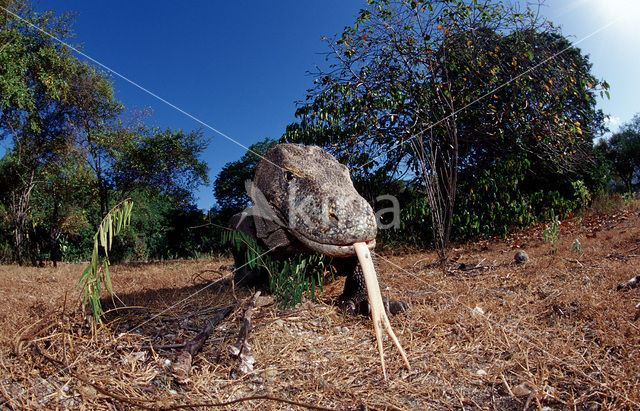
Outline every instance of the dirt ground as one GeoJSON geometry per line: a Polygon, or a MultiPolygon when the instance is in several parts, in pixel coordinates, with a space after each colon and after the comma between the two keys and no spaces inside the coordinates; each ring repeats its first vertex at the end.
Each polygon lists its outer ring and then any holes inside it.
{"type": "Polygon", "coordinates": [[[411,310],[391,318],[392,325],[409,358],[412,370],[406,370],[391,340],[384,339],[388,378],[383,378],[370,318],[345,316],[333,305],[342,290],[343,278],[325,286],[320,302],[304,302],[292,310],[281,311],[268,297],[258,299],[248,340],[254,361],[253,370],[245,375],[239,369],[240,360],[230,354],[253,290],[232,287],[229,258],[113,266],[111,273],[118,299],[105,324],[93,332],[79,309],[78,277],[85,266],[65,264],[55,268],[0,266],[0,409],[177,409],[221,407],[227,409],[436,409],[557,410],[640,409],[640,332],[635,307],[640,301],[640,288],[617,288],[640,271],[640,202],[619,203],[563,221],[554,253],[543,237],[544,227],[533,227],[503,239],[456,245],[447,274],[438,268],[433,251],[378,252],[384,294],[410,302],[411,310]],[[191,340],[220,309],[232,306],[231,314],[217,326],[194,359],[188,380],[178,382],[172,368],[185,342],[191,340]],[[519,249],[527,251],[530,261],[516,265],[514,255],[519,249]]]}

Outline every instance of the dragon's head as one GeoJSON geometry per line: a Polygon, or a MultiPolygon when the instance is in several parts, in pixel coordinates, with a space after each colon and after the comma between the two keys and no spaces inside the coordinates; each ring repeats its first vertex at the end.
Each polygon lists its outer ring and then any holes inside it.
{"type": "Polygon", "coordinates": [[[255,175],[254,186],[264,197],[274,213],[282,220],[290,233],[312,250],[328,255],[341,257],[355,254],[353,242],[365,242],[373,249],[377,230],[376,219],[372,208],[365,199],[358,194],[354,187],[347,167],[339,162],[331,155],[319,147],[294,144],[278,144],[267,151],[259,163],[255,175]]]}

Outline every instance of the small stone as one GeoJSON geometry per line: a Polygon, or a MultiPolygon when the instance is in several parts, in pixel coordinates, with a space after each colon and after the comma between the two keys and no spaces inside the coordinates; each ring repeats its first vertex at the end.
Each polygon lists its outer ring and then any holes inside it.
{"type": "Polygon", "coordinates": [[[98,394],[98,392],[93,386],[88,385],[80,387],[80,389],[86,398],[90,399],[94,399],[98,394]]]}
{"type": "Polygon", "coordinates": [[[169,394],[173,395],[177,395],[178,393],[177,391],[173,389],[170,389],[168,390],[169,394]]]}
{"type": "Polygon", "coordinates": [[[273,304],[275,300],[274,296],[270,295],[263,296],[261,295],[257,298],[255,306],[257,307],[261,307],[273,304]]]}
{"type": "Polygon", "coordinates": [[[484,310],[480,307],[476,305],[476,306],[472,311],[472,315],[475,316],[483,315],[485,314],[484,310]]]}
{"type": "Polygon", "coordinates": [[[514,258],[516,264],[523,264],[529,261],[529,257],[527,253],[523,250],[518,250],[515,255],[514,258]]]}
{"type": "Polygon", "coordinates": [[[265,369],[261,374],[262,378],[265,380],[273,380],[278,374],[278,373],[277,369],[273,368],[267,368],[269,369],[265,369]]]}
{"type": "Polygon", "coordinates": [[[526,382],[523,382],[512,389],[513,394],[518,397],[522,396],[526,396],[530,395],[532,391],[531,390],[526,382]]]}
{"type": "Polygon", "coordinates": [[[146,361],[147,353],[146,351],[137,351],[139,352],[134,352],[130,353],[127,355],[122,355],[122,360],[124,364],[127,364],[146,361]]]}
{"type": "Polygon", "coordinates": [[[167,359],[165,359],[163,363],[165,367],[167,367],[171,366],[172,363],[171,360],[167,359]]]}
{"type": "Polygon", "coordinates": [[[476,375],[481,376],[487,375],[487,372],[483,369],[479,369],[476,371],[476,375]]]}

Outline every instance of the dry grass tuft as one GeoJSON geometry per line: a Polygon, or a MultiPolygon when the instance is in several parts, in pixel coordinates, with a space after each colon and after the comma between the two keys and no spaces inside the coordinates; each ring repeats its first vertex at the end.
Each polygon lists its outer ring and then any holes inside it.
{"type": "Polygon", "coordinates": [[[296,409],[312,406],[328,409],[352,409],[362,406],[372,409],[542,409],[637,409],[640,405],[640,334],[633,310],[640,297],[640,288],[617,291],[617,285],[638,274],[640,259],[640,215],[637,202],[604,214],[586,215],[563,222],[555,255],[542,239],[541,228],[524,231],[503,240],[477,242],[459,245],[447,276],[435,268],[436,254],[426,252],[377,256],[381,266],[383,293],[412,303],[409,311],[390,320],[411,361],[412,371],[408,373],[390,341],[385,342],[389,381],[383,380],[370,319],[345,317],[331,304],[341,292],[343,280],[326,286],[322,303],[302,303],[294,310],[281,312],[267,297],[258,301],[249,341],[256,360],[254,373],[237,376],[237,362],[226,349],[236,337],[251,290],[232,288],[227,260],[188,261],[114,266],[111,274],[120,299],[108,314],[105,326],[93,333],[81,316],[76,284],[83,265],[39,268],[0,266],[0,320],[4,323],[0,335],[0,400],[3,408],[79,408],[102,409],[125,408],[174,409],[233,402],[227,409],[296,409]],[[175,383],[170,367],[182,344],[193,337],[218,309],[239,302],[238,309],[223,321],[194,359],[189,384],[175,383]],[[531,260],[519,266],[512,262],[516,249],[525,249],[531,260]],[[582,244],[582,255],[570,250],[576,238],[582,244]]]}

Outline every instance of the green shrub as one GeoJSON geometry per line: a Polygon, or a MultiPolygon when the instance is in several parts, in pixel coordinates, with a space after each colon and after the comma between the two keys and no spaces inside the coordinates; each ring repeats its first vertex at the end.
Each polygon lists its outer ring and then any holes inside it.
{"type": "Polygon", "coordinates": [[[316,297],[316,288],[322,293],[326,272],[333,274],[330,257],[320,254],[307,255],[299,254],[283,259],[274,259],[258,245],[256,239],[247,235],[240,231],[231,229],[223,232],[222,237],[223,242],[228,244],[237,250],[245,253],[244,257],[250,270],[265,270],[269,278],[269,290],[276,298],[281,308],[293,307],[299,303],[305,295],[313,301],[316,297]]]}

